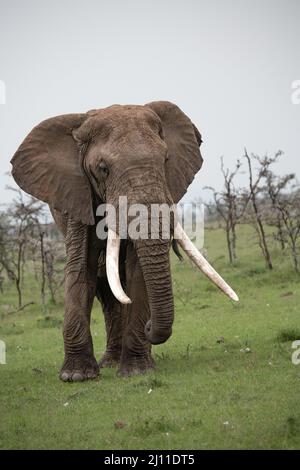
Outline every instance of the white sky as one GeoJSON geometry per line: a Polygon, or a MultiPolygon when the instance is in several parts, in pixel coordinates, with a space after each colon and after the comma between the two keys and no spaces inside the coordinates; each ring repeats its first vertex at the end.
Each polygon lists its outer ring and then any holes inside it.
{"type": "Polygon", "coordinates": [[[150,0],[79,0],[0,0],[0,79],[6,83],[6,104],[0,104],[0,202],[8,202],[13,196],[3,188],[11,181],[3,175],[10,170],[10,158],[32,127],[47,117],[70,112],[80,112],[117,103],[125,104],[132,103],[141,104],[155,100],[169,100],[175,102],[196,124],[203,136],[202,152],[205,160],[203,168],[185,196],[189,199],[204,195],[202,188],[207,185],[221,186],[222,180],[219,168],[219,157],[223,154],[227,165],[232,166],[236,158],[242,156],[244,145],[251,152],[271,154],[281,148],[286,155],[277,167],[278,172],[296,172],[300,175],[299,143],[300,135],[300,106],[291,103],[291,83],[300,78],[300,0],[150,0]]]}

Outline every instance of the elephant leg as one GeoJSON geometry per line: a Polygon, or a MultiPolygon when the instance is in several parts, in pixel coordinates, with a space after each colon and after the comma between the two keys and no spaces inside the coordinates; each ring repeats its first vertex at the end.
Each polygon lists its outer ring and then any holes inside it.
{"type": "Polygon", "coordinates": [[[108,283],[107,278],[105,276],[98,278],[97,295],[98,299],[101,303],[105,321],[107,339],[105,352],[99,363],[99,367],[112,367],[118,364],[120,361],[122,346],[122,334],[123,326],[122,322],[124,317],[123,310],[123,306],[117,301],[112,293],[108,283]]]}
{"type": "Polygon", "coordinates": [[[127,247],[126,266],[126,292],[132,301],[132,303],[124,306],[125,313],[124,318],[125,323],[123,331],[122,351],[120,365],[118,374],[122,376],[127,376],[145,373],[145,372],[154,368],[155,366],[154,360],[151,355],[151,345],[147,340],[144,332],[145,324],[150,318],[150,309],[144,280],[139,262],[135,250],[130,242],[127,247]]]}
{"type": "Polygon", "coordinates": [[[96,378],[99,374],[99,367],[94,356],[92,339],[90,329],[90,319],[93,300],[96,292],[97,272],[97,265],[100,248],[99,242],[96,238],[95,229],[73,221],[69,220],[67,225],[66,240],[67,262],[66,266],[65,289],[65,314],[63,331],[65,355],[65,359],[60,372],[60,378],[64,381],[79,381],[96,378]]]}

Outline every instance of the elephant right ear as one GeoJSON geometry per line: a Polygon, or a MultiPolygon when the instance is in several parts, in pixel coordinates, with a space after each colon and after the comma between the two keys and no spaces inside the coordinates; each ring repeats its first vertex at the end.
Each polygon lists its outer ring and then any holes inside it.
{"type": "Polygon", "coordinates": [[[166,177],[168,186],[174,202],[177,203],[183,197],[198,171],[201,167],[203,162],[202,156],[199,148],[202,141],[201,136],[198,130],[188,117],[184,114],[180,108],[171,102],[163,101],[157,101],[146,104],[146,106],[152,109],[159,117],[161,121],[164,139],[167,145],[169,158],[166,164],[166,177]]]}
{"type": "Polygon", "coordinates": [[[78,129],[88,116],[84,114],[67,114],[45,120],[33,129],[25,139],[13,157],[11,161],[13,167],[12,174],[15,180],[22,190],[47,203],[52,207],[66,215],[70,215],[73,219],[92,226],[95,222],[93,211],[92,193],[89,181],[83,170],[80,152],[77,144],[72,134],[73,130],[78,129]]]}

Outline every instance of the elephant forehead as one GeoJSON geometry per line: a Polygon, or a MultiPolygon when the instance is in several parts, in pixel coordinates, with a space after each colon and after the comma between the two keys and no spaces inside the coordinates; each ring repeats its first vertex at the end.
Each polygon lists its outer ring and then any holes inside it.
{"type": "Polygon", "coordinates": [[[156,131],[160,129],[160,119],[152,110],[143,106],[133,105],[114,105],[107,108],[96,110],[92,110],[87,113],[88,118],[76,132],[77,138],[83,142],[94,138],[99,135],[108,135],[112,130],[116,130],[121,136],[124,132],[128,134],[137,130],[141,134],[147,134],[152,131],[156,131]]]}
{"type": "Polygon", "coordinates": [[[96,120],[103,120],[115,122],[125,122],[129,119],[131,121],[135,119],[139,120],[143,120],[151,122],[159,122],[159,117],[150,109],[142,105],[123,105],[115,104],[106,108],[98,109],[94,109],[87,112],[88,116],[96,120]]]}

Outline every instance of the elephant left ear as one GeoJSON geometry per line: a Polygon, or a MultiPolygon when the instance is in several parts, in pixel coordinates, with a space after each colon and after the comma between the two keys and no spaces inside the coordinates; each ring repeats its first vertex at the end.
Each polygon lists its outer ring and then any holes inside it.
{"type": "Polygon", "coordinates": [[[12,175],[21,189],[35,197],[49,204],[51,208],[71,217],[76,221],[80,221],[84,224],[91,225],[95,223],[94,216],[92,194],[89,181],[82,167],[80,151],[74,137],[75,132],[87,118],[86,114],[67,114],[48,119],[39,124],[29,133],[12,158],[12,175]]]}
{"type": "Polygon", "coordinates": [[[180,108],[171,102],[164,101],[150,102],[146,106],[152,109],[159,117],[161,121],[165,141],[168,147],[169,158],[166,164],[166,177],[169,188],[175,204],[183,197],[196,174],[201,168],[203,161],[199,148],[202,141],[201,136],[198,130],[187,116],[182,112],[180,108]]]}

